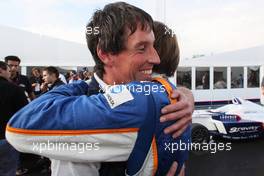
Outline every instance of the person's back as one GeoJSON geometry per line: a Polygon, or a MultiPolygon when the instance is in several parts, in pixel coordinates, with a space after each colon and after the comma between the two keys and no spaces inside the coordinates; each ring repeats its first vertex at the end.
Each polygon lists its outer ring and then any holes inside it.
{"type": "MultiPolygon", "coordinates": [[[[12,116],[15,113],[22,107],[28,103],[28,102],[24,93],[21,88],[12,83],[8,81],[8,78],[1,75],[1,72],[0,74],[0,108],[1,106],[0,113],[0,124],[1,128],[0,133],[0,139],[4,139],[5,137],[5,128],[8,121],[12,116]]],[[[2,62],[1,63],[2,65],[6,65],[2,62]]],[[[0,68],[2,71],[3,69],[4,68],[0,68]]]]}
{"type": "Polygon", "coordinates": [[[12,83],[9,82],[4,78],[0,76],[0,108],[1,106],[0,115],[0,120],[1,130],[0,135],[1,133],[1,139],[5,138],[4,134],[5,132],[5,127],[9,119],[10,118],[11,118],[13,114],[19,110],[22,106],[27,104],[27,101],[24,101],[24,104],[21,104],[21,106],[16,102],[19,97],[24,97],[22,96],[23,94],[25,98],[24,92],[17,86],[12,83]]]}

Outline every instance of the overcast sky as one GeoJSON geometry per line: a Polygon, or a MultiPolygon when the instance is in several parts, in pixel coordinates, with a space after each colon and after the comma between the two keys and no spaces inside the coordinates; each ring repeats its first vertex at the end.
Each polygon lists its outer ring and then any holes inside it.
{"type": "MultiPolygon", "coordinates": [[[[164,0],[130,0],[125,2],[127,2],[137,6],[145,10],[152,15],[153,19],[163,20],[168,26],[172,28],[177,35],[179,41],[182,57],[190,57],[195,54],[204,54],[208,55],[245,48],[256,46],[264,44],[264,0],[164,0]]],[[[85,26],[95,10],[101,8],[109,2],[115,2],[108,0],[0,0],[0,25],[10,26],[45,35],[85,44],[85,26]]]]}

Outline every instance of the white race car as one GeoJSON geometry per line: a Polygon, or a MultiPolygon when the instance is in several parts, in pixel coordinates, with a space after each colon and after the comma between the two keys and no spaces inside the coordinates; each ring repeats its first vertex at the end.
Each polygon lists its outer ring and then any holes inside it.
{"type": "Polygon", "coordinates": [[[226,105],[216,109],[210,110],[195,110],[193,114],[192,131],[192,142],[197,143],[209,142],[211,136],[220,136],[224,138],[233,139],[246,139],[255,138],[259,137],[263,135],[264,128],[263,123],[264,125],[264,107],[260,105],[253,103],[249,101],[238,98],[234,98],[232,101],[232,104],[226,105]]]}

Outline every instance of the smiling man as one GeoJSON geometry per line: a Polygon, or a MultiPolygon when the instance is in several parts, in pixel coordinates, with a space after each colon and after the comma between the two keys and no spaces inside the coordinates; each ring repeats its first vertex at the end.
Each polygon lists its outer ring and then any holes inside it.
{"type": "MultiPolygon", "coordinates": [[[[160,63],[159,57],[154,47],[155,37],[153,31],[153,22],[149,14],[138,8],[122,2],[106,5],[103,10],[96,11],[87,28],[98,28],[100,33],[86,35],[89,49],[92,54],[96,64],[95,76],[90,84],[95,85],[99,83],[101,87],[107,84],[109,85],[127,83],[133,81],[151,81],[152,68],[156,65],[160,63]]],[[[187,127],[190,121],[193,108],[193,102],[192,95],[189,90],[183,88],[173,92],[177,95],[173,98],[178,98],[179,102],[175,104],[166,106],[162,111],[163,115],[160,120],[163,122],[167,120],[172,120],[181,119],[166,129],[165,130],[166,133],[171,132],[174,137],[179,136],[187,127]]],[[[121,174],[120,170],[125,169],[125,165],[113,163],[103,163],[99,173],[102,175],[108,175],[112,172],[121,174]],[[123,168],[119,169],[121,165],[123,168]]]]}

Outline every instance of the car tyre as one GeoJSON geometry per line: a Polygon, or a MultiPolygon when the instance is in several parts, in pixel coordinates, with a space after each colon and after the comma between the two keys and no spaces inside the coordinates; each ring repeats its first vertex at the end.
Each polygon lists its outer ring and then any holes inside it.
{"type": "Polygon", "coordinates": [[[192,123],[191,134],[192,143],[208,143],[210,140],[210,136],[209,132],[207,128],[200,124],[195,124],[197,123],[193,124],[192,123]]]}

